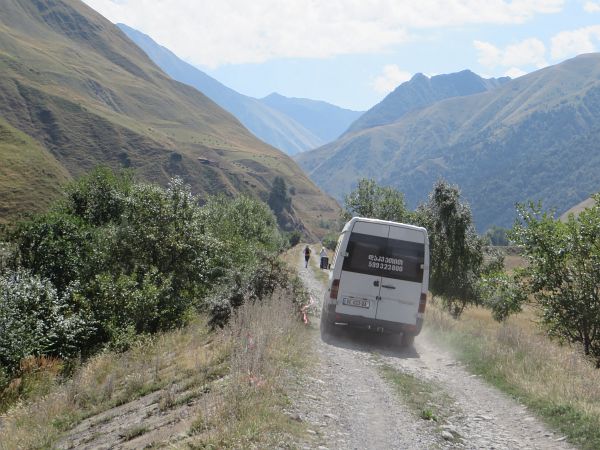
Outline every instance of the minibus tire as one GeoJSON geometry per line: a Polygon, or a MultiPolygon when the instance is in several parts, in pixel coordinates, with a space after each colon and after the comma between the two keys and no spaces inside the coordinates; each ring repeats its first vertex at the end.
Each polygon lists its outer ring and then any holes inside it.
{"type": "Polygon", "coordinates": [[[409,347],[413,345],[414,344],[414,340],[416,336],[414,334],[410,334],[404,333],[401,338],[401,346],[404,347],[409,347]]]}
{"type": "Polygon", "coordinates": [[[331,336],[333,334],[335,325],[328,321],[327,312],[326,314],[323,310],[320,322],[320,327],[321,337],[331,336]]]}

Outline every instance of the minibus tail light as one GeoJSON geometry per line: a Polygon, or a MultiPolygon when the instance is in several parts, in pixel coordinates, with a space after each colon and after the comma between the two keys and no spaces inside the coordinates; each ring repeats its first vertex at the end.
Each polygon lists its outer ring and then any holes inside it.
{"type": "Polygon", "coordinates": [[[334,299],[337,300],[338,292],[339,288],[339,284],[340,280],[338,279],[334,279],[331,286],[330,293],[330,299],[334,299]]]}
{"type": "Polygon", "coordinates": [[[425,293],[421,293],[419,305],[418,312],[419,313],[423,314],[425,311],[427,299],[427,294],[425,293]]]}

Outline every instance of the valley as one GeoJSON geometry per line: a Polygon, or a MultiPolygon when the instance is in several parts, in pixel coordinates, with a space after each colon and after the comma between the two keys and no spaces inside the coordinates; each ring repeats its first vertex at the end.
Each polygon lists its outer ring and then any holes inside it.
{"type": "Polygon", "coordinates": [[[520,2],[500,0],[494,4],[376,1],[352,2],[207,2],[119,0],[0,0],[0,450],[177,448],[182,449],[600,449],[600,131],[600,2],[520,2]],[[320,323],[324,295],[328,322],[320,323]],[[353,320],[370,331],[351,328],[353,320]]]}

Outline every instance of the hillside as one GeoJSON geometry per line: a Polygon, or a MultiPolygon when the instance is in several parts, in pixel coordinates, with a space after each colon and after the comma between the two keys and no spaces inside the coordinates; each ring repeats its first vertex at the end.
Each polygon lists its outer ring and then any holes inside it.
{"type": "Polygon", "coordinates": [[[9,210],[9,218],[15,214],[9,203],[31,204],[33,209],[42,209],[56,189],[42,192],[34,189],[36,182],[56,186],[69,177],[78,176],[100,163],[116,167],[132,167],[141,178],[163,183],[176,174],[192,185],[194,191],[204,194],[223,192],[233,194],[244,192],[266,199],[274,176],[282,176],[294,190],[293,205],[296,215],[312,231],[319,231],[319,221],[337,216],[337,205],[314,186],[290,158],[254,137],[236,119],[194,88],[173,80],[165,74],[132,42],[115,26],[81,2],[74,0],[5,0],[0,5],[0,115],[8,125],[2,135],[2,152],[20,153],[24,158],[27,150],[35,159],[16,164],[14,156],[6,165],[14,177],[21,177],[24,185],[32,189],[11,192],[11,200],[5,204],[7,181],[0,182],[3,211],[9,210]],[[51,169],[35,170],[36,158],[49,160],[51,169]]]}
{"type": "Polygon", "coordinates": [[[576,216],[585,209],[592,207],[595,205],[594,199],[590,197],[577,204],[566,211],[560,216],[560,221],[567,221],[569,214],[573,214],[576,216]]]}
{"type": "Polygon", "coordinates": [[[394,123],[349,134],[337,141],[300,157],[299,161],[319,185],[339,199],[349,192],[360,177],[372,177],[382,183],[391,185],[405,192],[409,205],[414,206],[425,198],[435,180],[441,176],[460,186],[465,197],[471,204],[478,229],[484,232],[490,225],[511,226],[514,218],[514,206],[516,202],[541,199],[546,207],[555,207],[560,213],[597,191],[600,178],[600,54],[586,54],[508,82],[491,91],[440,101],[426,108],[408,113],[394,123]]]}
{"type": "Polygon", "coordinates": [[[364,113],[362,112],[345,109],[325,102],[301,98],[289,98],[276,93],[273,93],[259,101],[285,114],[295,120],[313,133],[325,143],[330,142],[338,138],[348,127],[352,123],[364,113]]]}
{"type": "Polygon", "coordinates": [[[420,73],[414,75],[412,79],[400,85],[380,102],[361,116],[348,128],[347,133],[350,133],[373,127],[392,123],[408,112],[430,105],[441,100],[453,97],[464,96],[487,91],[495,88],[509,81],[509,77],[485,79],[469,70],[465,70],[457,73],[437,75],[430,78],[420,73]]]}
{"type": "Polygon", "coordinates": [[[147,54],[153,62],[159,66],[163,71],[176,80],[194,87],[200,91],[220,106],[232,114],[249,130],[256,136],[271,145],[291,155],[315,148],[327,142],[315,134],[293,118],[261,101],[251,97],[243,95],[229,88],[195,67],[182,60],[169,50],[159,45],[148,36],[124,24],[116,24],[119,28],[147,54]]]}

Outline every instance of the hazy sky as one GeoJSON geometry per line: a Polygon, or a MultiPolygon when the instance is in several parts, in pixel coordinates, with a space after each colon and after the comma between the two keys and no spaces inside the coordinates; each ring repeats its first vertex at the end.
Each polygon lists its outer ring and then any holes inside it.
{"type": "Polygon", "coordinates": [[[349,0],[83,0],[114,23],[122,22],[151,36],[154,40],[230,87],[245,94],[261,98],[275,91],[287,96],[319,99],[352,109],[368,109],[399,84],[418,72],[432,75],[470,69],[484,76],[518,76],[582,53],[600,50],[600,0],[349,0]]]}

